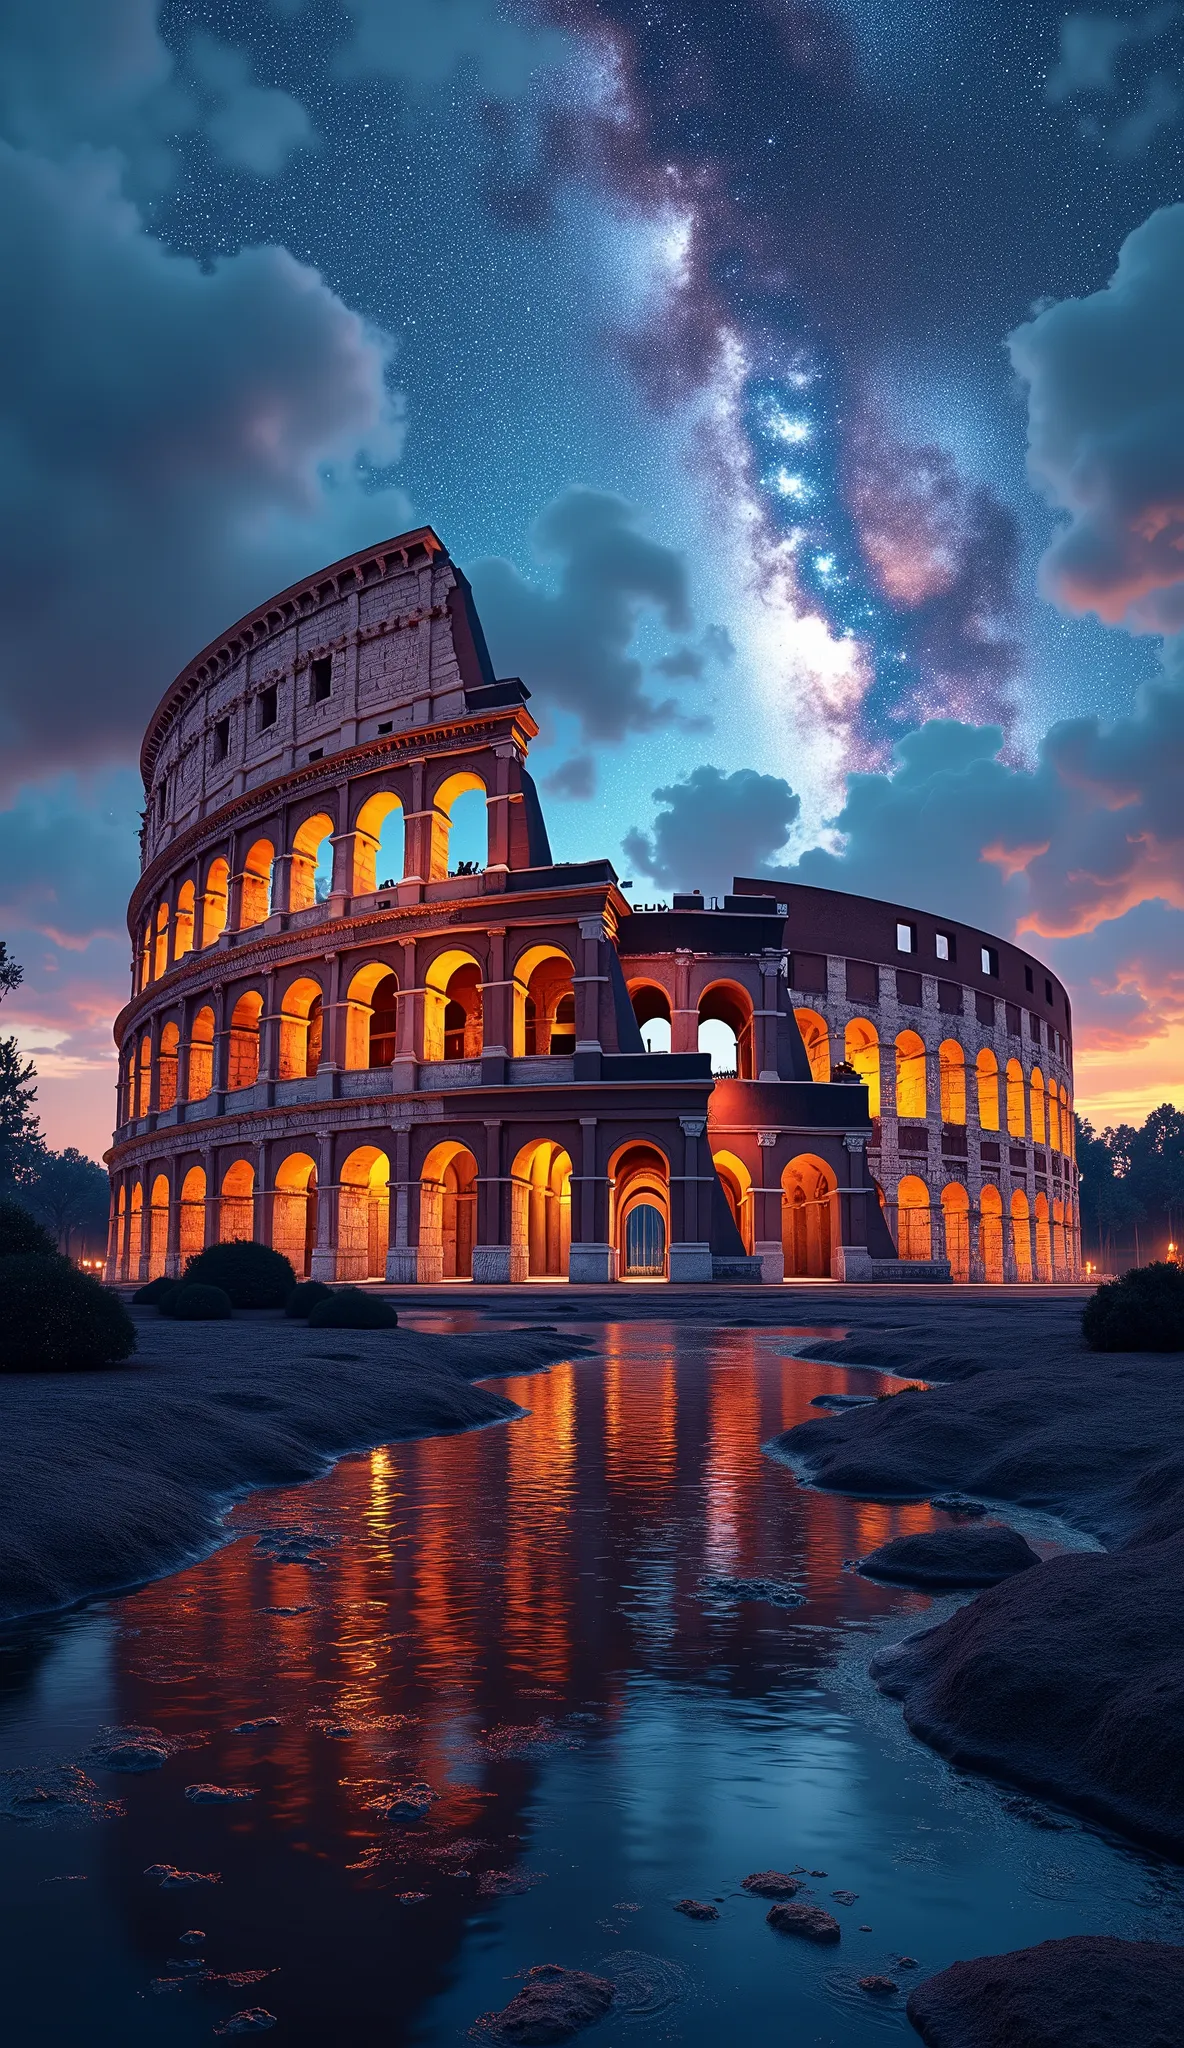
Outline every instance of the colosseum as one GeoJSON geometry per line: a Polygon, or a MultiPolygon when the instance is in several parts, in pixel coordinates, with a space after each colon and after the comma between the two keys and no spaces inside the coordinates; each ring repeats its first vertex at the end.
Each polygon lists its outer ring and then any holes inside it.
{"type": "Polygon", "coordinates": [[[1027,953],[970,927],[905,907],[765,878],[739,879],[720,903],[696,893],[636,906],[609,861],[555,862],[526,758],[537,729],[522,682],[495,678],[467,582],[427,527],[349,557],[262,604],[193,660],[161,700],[144,739],[141,874],[129,908],[133,995],[114,1026],[120,1057],[108,1272],[123,1281],[176,1273],[207,1242],[254,1237],[280,1248],[310,1277],[399,1282],[907,1280],[1021,1282],[1074,1278],[1079,1260],[1069,1001],[1061,984],[1027,953]]]}

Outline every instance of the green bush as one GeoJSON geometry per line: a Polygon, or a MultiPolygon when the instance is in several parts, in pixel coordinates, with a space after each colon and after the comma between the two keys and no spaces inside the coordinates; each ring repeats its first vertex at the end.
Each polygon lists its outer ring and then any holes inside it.
{"type": "Polygon", "coordinates": [[[290,1262],[285,1256],[269,1247],[252,1241],[235,1241],[210,1246],[188,1260],[184,1276],[186,1282],[198,1282],[223,1289],[236,1309],[278,1309],[284,1307],[296,1284],[296,1275],[290,1262]]]}
{"type": "Polygon", "coordinates": [[[160,1305],[166,1295],[176,1289],[179,1283],[176,1279],[159,1276],[137,1289],[131,1298],[135,1305],[160,1305]]]}
{"type": "Polygon", "coordinates": [[[309,1327],[317,1329],[330,1328],[370,1329],[397,1327],[397,1313],[383,1300],[351,1286],[331,1290],[329,1298],[321,1302],[309,1316],[309,1327]]]}
{"type": "Polygon", "coordinates": [[[57,1248],[50,1236],[22,1205],[9,1199],[0,1199],[0,1257],[24,1254],[56,1255],[57,1248]]]}
{"type": "Polygon", "coordinates": [[[232,1313],[232,1303],[229,1294],[219,1286],[186,1280],[173,1288],[160,1302],[160,1313],[170,1319],[199,1321],[228,1319],[232,1313]]]}
{"type": "Polygon", "coordinates": [[[333,1289],[321,1281],[299,1282],[289,1297],[285,1306],[285,1314],[288,1318],[307,1320],[315,1308],[323,1301],[332,1297],[333,1289]]]}
{"type": "Polygon", "coordinates": [[[1082,1332],[1089,1347],[1101,1351],[1184,1351],[1184,1272],[1174,1264],[1158,1262],[1130,1270],[1118,1279],[1102,1284],[1086,1303],[1082,1318],[1082,1332]]]}
{"type": "Polygon", "coordinates": [[[89,1369],[123,1361],[137,1348],[134,1322],[119,1297],[56,1253],[35,1252],[0,1256],[0,1372],[46,1372],[89,1369]]]}

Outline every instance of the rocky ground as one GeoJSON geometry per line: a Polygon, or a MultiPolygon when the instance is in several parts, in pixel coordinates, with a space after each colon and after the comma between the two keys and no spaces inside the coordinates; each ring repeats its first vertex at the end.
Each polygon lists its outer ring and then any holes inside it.
{"type": "Polygon", "coordinates": [[[519,1412],[509,1400],[474,1380],[539,1369],[583,1347],[572,1336],[518,1328],[464,1336],[425,1335],[410,1331],[316,1331],[274,1315],[240,1315],[228,1324],[182,1324],[160,1319],[154,1309],[134,1309],[140,1348],[127,1364],[96,1373],[0,1376],[0,1620],[42,1613],[173,1570],[216,1542],[226,1503],[255,1486],[292,1484],[325,1469],[334,1458],[384,1442],[501,1421],[519,1412]]]}

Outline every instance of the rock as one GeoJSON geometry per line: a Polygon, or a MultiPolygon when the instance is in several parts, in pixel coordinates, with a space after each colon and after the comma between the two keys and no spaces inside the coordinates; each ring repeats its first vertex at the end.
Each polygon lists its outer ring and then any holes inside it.
{"type": "Polygon", "coordinates": [[[802,1880],[792,1874],[771,1870],[750,1873],[742,1882],[742,1888],[758,1896],[784,1900],[791,1899],[802,1887],[802,1880]]]}
{"type": "Polygon", "coordinates": [[[1147,1941],[1129,1941],[1107,1936],[1071,1936],[1006,1954],[960,1961],[916,1987],[908,1997],[907,2017],[930,2048],[1087,2048],[1173,2048],[1184,2039],[1184,1948],[1147,1941]]]}
{"type": "Polygon", "coordinates": [[[421,1891],[406,1891],[395,1895],[398,1902],[406,1904],[416,1904],[428,1900],[429,1894],[421,1891]]]}
{"type": "Polygon", "coordinates": [[[221,1880],[221,1873],[205,1873],[194,1871],[185,1871],[172,1866],[158,1864],[146,1868],[144,1875],[160,1880],[160,1888],[169,1890],[219,1884],[221,1880]]]}
{"type": "Polygon", "coordinates": [[[166,1967],[171,1970],[182,1971],[199,1971],[204,1969],[204,1961],[199,1957],[194,1956],[183,1958],[169,1958],[166,1962],[166,1967]]]}
{"type": "Polygon", "coordinates": [[[849,1890],[834,1890],[831,1895],[836,1902],[845,1905],[850,1905],[856,1902],[859,1895],[849,1890]]]}
{"type": "Polygon", "coordinates": [[[984,1504],[957,1493],[947,1493],[932,1496],[930,1502],[931,1507],[952,1515],[973,1518],[987,1516],[988,1510],[984,1504]]]}
{"type": "Polygon", "coordinates": [[[263,2007],[250,2007],[235,2013],[220,2026],[215,2027],[214,2031],[217,2036],[244,2036],[269,2030],[277,2024],[276,2016],[263,2007]]]}
{"type": "Polygon", "coordinates": [[[710,1903],[688,1898],[676,1902],[674,1910],[689,1918],[700,1921],[709,1921],[718,1920],[720,1916],[717,1907],[710,1903]]]}
{"type": "Polygon", "coordinates": [[[785,1581],[768,1578],[736,1578],[720,1575],[709,1575],[700,1579],[699,1584],[702,1591],[710,1597],[736,1602],[760,1602],[788,1608],[804,1605],[807,1597],[785,1581]]]}
{"type": "Polygon", "coordinates": [[[231,1732],[238,1734],[246,1734],[258,1732],[283,1725],[280,1716],[266,1716],[241,1722],[234,1727],[231,1732]]]}
{"type": "Polygon", "coordinates": [[[902,1969],[914,1969],[919,1967],[917,1959],[907,1955],[901,1955],[894,1958],[895,1967],[902,1969]]]}
{"type": "Polygon", "coordinates": [[[422,1820],[427,1814],[437,1796],[427,1784],[418,1783],[373,1802],[371,1809],[379,1819],[392,1823],[412,1823],[422,1820]]]}
{"type": "Polygon", "coordinates": [[[825,1393],[811,1398],[810,1406],[841,1411],[848,1408],[862,1407],[874,1404],[877,1398],[875,1395],[856,1395],[837,1393],[825,1393]]]}
{"type": "Polygon", "coordinates": [[[161,1768],[168,1759],[169,1749],[162,1744],[139,1741],[99,1743],[88,1753],[88,1758],[97,1768],[130,1773],[141,1773],[161,1768]]]}
{"type": "Polygon", "coordinates": [[[859,1571],[869,1577],[930,1588],[947,1588],[992,1585],[1041,1563],[1040,1557],[1014,1529],[993,1525],[985,1527],[942,1529],[899,1537],[877,1548],[858,1562],[859,1571]]]}
{"type": "Polygon", "coordinates": [[[874,1974],[858,1979],[859,1988],[871,1997],[885,1998],[895,1994],[899,1988],[894,1980],[886,1976],[874,1974]]]}
{"type": "Polygon", "coordinates": [[[832,1944],[841,1941],[841,1930],[837,1921],[821,1908],[795,1903],[773,1905],[766,1916],[768,1924],[778,1932],[800,1936],[819,1944],[832,1944]]]}
{"type": "Polygon", "coordinates": [[[226,1787],[211,1783],[196,1783],[185,1787],[185,1798],[195,1805],[232,1804],[247,1801],[256,1796],[258,1788],[250,1786],[242,1787],[226,1787]]]}
{"type": "Polygon", "coordinates": [[[204,1944],[207,1938],[205,1931],[194,1928],[184,1931],[178,1938],[181,1944],[196,1946],[204,1944]]]}
{"type": "Polygon", "coordinates": [[[484,2024],[506,2041],[530,2045],[562,2042],[607,2014],[614,2000],[614,1985],[608,1980],[585,1972],[548,1964],[530,1969],[524,1987],[501,2012],[485,2016],[484,2024]]]}

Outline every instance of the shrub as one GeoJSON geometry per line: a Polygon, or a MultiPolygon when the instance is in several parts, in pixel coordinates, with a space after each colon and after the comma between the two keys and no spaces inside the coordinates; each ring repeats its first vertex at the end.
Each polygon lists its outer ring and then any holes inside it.
{"type": "Polygon", "coordinates": [[[50,1236],[25,1208],[11,1199],[0,1199],[0,1256],[23,1254],[56,1255],[57,1248],[50,1236]]]}
{"type": "Polygon", "coordinates": [[[155,1305],[159,1307],[166,1295],[175,1290],[179,1283],[176,1279],[159,1276],[137,1289],[131,1298],[135,1305],[155,1305]]]}
{"type": "Polygon", "coordinates": [[[307,1320],[315,1308],[323,1301],[332,1297],[333,1289],[319,1280],[298,1283],[288,1298],[285,1308],[287,1318],[307,1320]]]}
{"type": "Polygon", "coordinates": [[[160,1313],[170,1319],[199,1321],[228,1319],[232,1313],[232,1300],[222,1287],[188,1280],[174,1286],[160,1302],[160,1313]]]}
{"type": "Polygon", "coordinates": [[[1184,1351],[1184,1271],[1174,1264],[1158,1262],[1130,1270],[1118,1279],[1101,1285],[1086,1303],[1082,1318],[1082,1332],[1092,1350],[1184,1351]]]}
{"type": "Polygon", "coordinates": [[[136,1348],[135,1326],[120,1298],[55,1253],[31,1252],[0,1257],[0,1373],[89,1369],[124,1361],[136,1348]]]}
{"type": "Polygon", "coordinates": [[[275,1309],[284,1307],[296,1284],[296,1275],[290,1262],[285,1256],[269,1247],[252,1241],[234,1241],[210,1246],[189,1259],[185,1269],[185,1282],[198,1282],[223,1289],[236,1309],[275,1309]]]}
{"type": "Polygon", "coordinates": [[[332,1328],[372,1329],[397,1327],[397,1313],[383,1300],[353,1287],[330,1290],[329,1298],[320,1302],[309,1317],[309,1328],[332,1328]]]}

